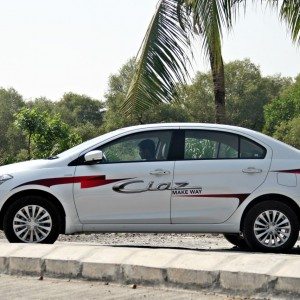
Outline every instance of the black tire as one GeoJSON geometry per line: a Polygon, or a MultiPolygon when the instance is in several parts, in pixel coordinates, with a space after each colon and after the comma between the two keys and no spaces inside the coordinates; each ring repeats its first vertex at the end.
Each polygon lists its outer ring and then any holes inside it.
{"type": "MultiPolygon", "coordinates": [[[[22,236],[19,238],[14,229],[13,224],[14,219],[18,212],[24,207],[33,205],[37,205],[46,211],[50,215],[51,221],[51,225],[47,224],[49,228],[49,232],[45,233],[45,237],[39,241],[38,241],[36,237],[33,237],[33,243],[49,244],[53,244],[57,239],[59,235],[62,222],[59,212],[53,204],[49,200],[37,195],[33,195],[31,196],[25,196],[20,198],[14,202],[10,205],[5,213],[3,221],[3,229],[7,239],[11,243],[28,243],[31,241],[21,240],[22,236]]],[[[38,236],[42,236],[41,231],[37,232],[38,236]]]]}
{"type": "Polygon", "coordinates": [[[224,234],[225,239],[232,244],[242,250],[248,250],[249,248],[248,244],[246,243],[245,239],[238,234],[224,234]]]}
{"type": "MultiPolygon", "coordinates": [[[[280,253],[285,252],[293,248],[298,238],[299,234],[299,221],[296,214],[292,208],[278,200],[272,201],[265,201],[257,204],[248,211],[246,215],[244,220],[242,229],[245,240],[251,250],[255,251],[280,253]],[[254,224],[257,218],[262,214],[268,211],[277,211],[279,213],[274,214],[278,219],[281,212],[284,216],[283,219],[279,219],[290,223],[289,224],[289,229],[285,229],[284,233],[289,235],[284,242],[283,238],[282,244],[275,245],[275,241],[270,244],[272,245],[267,245],[267,241],[272,239],[272,238],[268,239],[264,242],[259,240],[255,235],[254,224]]],[[[277,237],[276,241],[282,243],[277,237]]],[[[283,221],[277,221],[277,224],[281,223],[283,221]]],[[[259,231],[258,233],[262,232],[267,229],[263,229],[263,231],[259,231]]],[[[277,231],[277,236],[281,232],[277,231]]],[[[288,223],[284,223],[282,226],[286,225],[288,223]]],[[[266,219],[267,219],[267,215],[264,215],[266,219]]],[[[263,239],[266,235],[260,238],[263,239]]],[[[273,233],[273,239],[275,237],[273,233]]],[[[274,224],[270,225],[273,227],[274,224]]]]}

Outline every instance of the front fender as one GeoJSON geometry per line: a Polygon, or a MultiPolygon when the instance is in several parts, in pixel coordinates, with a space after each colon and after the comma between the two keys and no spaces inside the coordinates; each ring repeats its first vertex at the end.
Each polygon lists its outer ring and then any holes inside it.
{"type": "Polygon", "coordinates": [[[3,206],[7,207],[9,205],[9,201],[13,200],[19,194],[23,192],[30,192],[30,191],[34,192],[38,191],[46,193],[57,199],[59,201],[63,208],[66,216],[65,223],[66,224],[65,231],[66,234],[70,234],[76,232],[82,232],[82,225],[79,220],[74,200],[73,195],[73,184],[67,184],[62,188],[58,186],[47,187],[40,185],[26,185],[15,188],[9,191],[0,191],[0,210],[2,214],[3,206]]]}

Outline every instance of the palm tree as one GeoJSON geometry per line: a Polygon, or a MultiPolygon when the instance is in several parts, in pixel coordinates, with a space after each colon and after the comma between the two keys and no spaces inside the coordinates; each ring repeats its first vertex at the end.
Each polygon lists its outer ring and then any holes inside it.
{"type": "MultiPolygon", "coordinates": [[[[214,87],[215,103],[215,122],[220,123],[226,123],[225,98],[225,81],[221,42],[223,30],[230,30],[233,26],[233,22],[241,6],[246,9],[247,0],[160,0],[155,13],[149,26],[136,60],[136,70],[122,109],[127,115],[137,111],[141,111],[161,102],[167,102],[176,99],[178,84],[186,83],[189,78],[189,72],[191,64],[192,51],[191,42],[195,35],[200,36],[204,53],[210,62],[214,87]]],[[[294,42],[300,42],[300,0],[255,0],[273,8],[278,12],[281,20],[286,22],[290,31],[294,42]]]]}

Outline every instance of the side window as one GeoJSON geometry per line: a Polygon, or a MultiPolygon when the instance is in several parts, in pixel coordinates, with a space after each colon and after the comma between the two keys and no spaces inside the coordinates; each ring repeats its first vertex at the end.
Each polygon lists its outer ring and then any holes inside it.
{"type": "Polygon", "coordinates": [[[240,158],[243,159],[262,159],[264,158],[266,154],[266,150],[265,148],[250,140],[242,137],[240,139],[240,158]]]}
{"type": "Polygon", "coordinates": [[[233,134],[221,132],[201,130],[187,130],[185,134],[185,142],[184,159],[223,159],[238,158],[239,140],[238,136],[233,134]]]}
{"type": "Polygon", "coordinates": [[[102,163],[110,163],[129,162],[152,161],[162,161],[167,160],[168,156],[172,132],[170,131],[152,131],[150,132],[145,132],[134,134],[124,137],[118,139],[105,145],[100,147],[99,149],[102,150],[104,157],[102,163]]]}

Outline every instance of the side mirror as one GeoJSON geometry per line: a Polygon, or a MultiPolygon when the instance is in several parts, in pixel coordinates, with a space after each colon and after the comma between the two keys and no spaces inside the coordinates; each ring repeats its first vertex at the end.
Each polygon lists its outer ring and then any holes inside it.
{"type": "Polygon", "coordinates": [[[94,150],[89,152],[84,155],[85,162],[98,162],[102,160],[103,159],[103,155],[102,151],[98,150],[94,150]]]}

